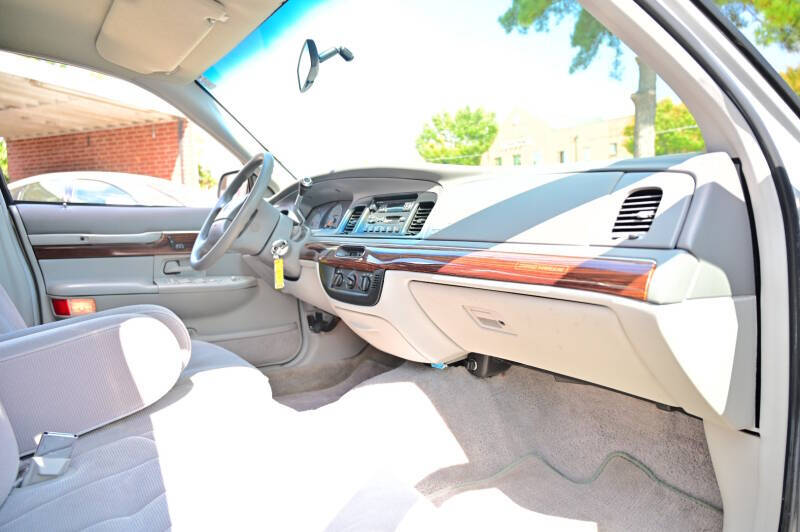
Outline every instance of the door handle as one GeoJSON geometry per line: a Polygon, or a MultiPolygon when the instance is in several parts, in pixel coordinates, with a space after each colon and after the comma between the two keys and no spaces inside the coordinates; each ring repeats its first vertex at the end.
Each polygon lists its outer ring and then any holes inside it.
{"type": "Polygon", "coordinates": [[[164,263],[163,269],[163,273],[167,275],[174,275],[182,273],[187,271],[191,269],[191,265],[181,265],[180,260],[169,260],[164,263]]]}

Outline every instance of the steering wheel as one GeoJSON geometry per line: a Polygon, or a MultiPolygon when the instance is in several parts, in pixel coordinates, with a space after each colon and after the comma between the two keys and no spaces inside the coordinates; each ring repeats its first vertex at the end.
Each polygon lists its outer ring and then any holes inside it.
{"type": "Polygon", "coordinates": [[[258,153],[245,164],[218,200],[206,218],[192,248],[190,263],[195,270],[206,270],[219,260],[230,248],[246,227],[257,210],[268,189],[274,165],[274,159],[270,153],[258,153]],[[259,174],[249,193],[242,197],[236,197],[237,190],[248,181],[248,177],[260,166],[259,174]]]}

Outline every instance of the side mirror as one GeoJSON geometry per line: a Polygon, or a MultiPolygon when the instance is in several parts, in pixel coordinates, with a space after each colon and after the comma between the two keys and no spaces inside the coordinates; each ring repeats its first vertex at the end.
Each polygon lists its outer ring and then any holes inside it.
{"type": "Polygon", "coordinates": [[[301,93],[307,91],[312,85],[317,75],[320,61],[316,45],[312,39],[307,39],[304,43],[298,62],[297,71],[297,76],[299,88],[301,93]]]}
{"type": "Polygon", "coordinates": [[[320,54],[313,39],[307,39],[303,45],[298,62],[297,73],[298,85],[301,93],[307,91],[312,85],[318,73],[320,64],[334,56],[338,55],[348,62],[353,60],[354,56],[350,50],[344,47],[336,47],[328,49],[320,54]]]}
{"type": "Polygon", "coordinates": [[[232,171],[229,171],[222,174],[218,182],[217,191],[217,197],[221,197],[221,196],[228,187],[228,182],[229,178],[233,178],[238,173],[237,169],[232,171]]]}

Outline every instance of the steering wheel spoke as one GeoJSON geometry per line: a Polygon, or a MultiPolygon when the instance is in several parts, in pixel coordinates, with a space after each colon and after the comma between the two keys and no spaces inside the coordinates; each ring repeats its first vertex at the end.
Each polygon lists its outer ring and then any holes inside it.
{"type": "Polygon", "coordinates": [[[191,266],[197,270],[205,270],[212,266],[229,250],[258,209],[263,204],[265,208],[275,208],[262,200],[268,190],[275,159],[268,153],[259,153],[245,164],[208,214],[194,244],[190,258],[191,266]],[[260,171],[252,188],[245,196],[237,196],[238,190],[247,183],[248,179],[260,166],[260,171]]]}

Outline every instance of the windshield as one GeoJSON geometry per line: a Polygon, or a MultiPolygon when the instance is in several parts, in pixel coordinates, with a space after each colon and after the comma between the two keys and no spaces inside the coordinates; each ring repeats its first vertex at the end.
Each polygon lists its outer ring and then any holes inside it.
{"type": "Polygon", "coordinates": [[[289,0],[240,44],[203,74],[199,81],[296,175],[313,175],[362,166],[418,165],[431,163],[526,167],[588,161],[610,161],[632,157],[702,151],[706,148],[695,120],[674,92],[654,72],[575,1],[561,2],[418,0],[391,3],[372,0],[289,0]],[[355,56],[349,63],[337,55],[320,64],[316,80],[305,93],[298,90],[298,60],[306,39],[313,39],[320,53],[343,45],[355,56]]]}

